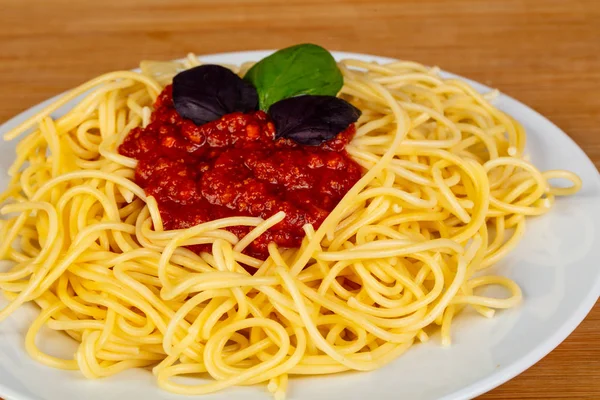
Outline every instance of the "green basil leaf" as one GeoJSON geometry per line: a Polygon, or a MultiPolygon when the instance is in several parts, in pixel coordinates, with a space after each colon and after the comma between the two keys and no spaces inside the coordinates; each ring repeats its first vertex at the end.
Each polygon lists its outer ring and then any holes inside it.
{"type": "Polygon", "coordinates": [[[280,100],[300,95],[324,95],[335,96],[343,86],[343,77],[334,58],[326,49],[314,44],[300,44],[280,50],[263,59],[253,66],[246,74],[244,79],[250,82],[257,90],[259,98],[259,108],[267,112],[270,106],[280,100]]]}

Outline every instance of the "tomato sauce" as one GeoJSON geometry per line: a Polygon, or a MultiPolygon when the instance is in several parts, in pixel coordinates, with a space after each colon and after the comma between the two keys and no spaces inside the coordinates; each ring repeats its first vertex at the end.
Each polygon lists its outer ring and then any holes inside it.
{"type": "MultiPolygon", "coordinates": [[[[138,159],[134,180],[150,195],[156,198],[165,229],[178,229],[191,227],[204,222],[232,216],[253,216],[267,218],[280,211],[287,213],[285,219],[270,229],[248,246],[245,253],[261,259],[268,258],[267,244],[274,242],[284,248],[298,247],[304,235],[303,226],[308,223],[317,228],[347,192],[362,177],[361,167],[347,155],[344,149],[355,133],[354,124],[333,139],[318,146],[304,146],[287,139],[275,139],[275,129],[267,114],[261,111],[229,114],[215,121],[199,126],[179,115],[173,105],[171,86],[167,86],[156,101],[148,127],[132,129],[119,148],[120,154],[138,159]]],[[[227,228],[240,238],[249,232],[251,227],[239,227],[227,228]]],[[[211,251],[208,247],[194,246],[194,251],[211,251]]]]}

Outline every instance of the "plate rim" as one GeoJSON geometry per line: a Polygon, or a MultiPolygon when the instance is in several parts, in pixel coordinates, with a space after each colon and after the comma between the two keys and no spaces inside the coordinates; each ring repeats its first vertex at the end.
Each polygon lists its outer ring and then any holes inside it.
{"type": "MultiPolygon", "coordinates": [[[[440,400],[461,399],[469,399],[487,392],[501,385],[520,374],[534,365],[560,345],[583,321],[590,312],[600,297],[600,270],[596,275],[596,279],[591,289],[577,307],[576,311],[563,321],[559,328],[545,339],[519,356],[517,361],[501,367],[486,376],[443,396],[440,400]]],[[[551,120],[533,108],[505,93],[500,91],[502,98],[509,101],[543,119],[574,146],[580,154],[582,161],[594,170],[596,184],[600,186],[600,173],[585,151],[564,131],[551,120]]],[[[11,126],[15,126],[70,91],[72,88],[31,106],[5,121],[0,123],[0,129],[4,130],[11,126]]],[[[237,57],[241,59],[252,60],[265,56],[277,50],[268,49],[264,50],[249,50],[202,54],[194,54],[199,59],[237,57]]],[[[341,58],[355,58],[374,61],[381,63],[400,61],[401,59],[364,53],[331,50],[337,61],[341,58]]],[[[479,82],[440,68],[441,75],[445,78],[456,78],[471,84],[478,92],[494,90],[492,88],[479,82]]],[[[0,381],[0,393],[8,400],[39,400],[15,392],[0,381]]],[[[0,147],[6,143],[0,139],[0,147]]],[[[140,71],[136,67],[133,71],[140,71]]]]}

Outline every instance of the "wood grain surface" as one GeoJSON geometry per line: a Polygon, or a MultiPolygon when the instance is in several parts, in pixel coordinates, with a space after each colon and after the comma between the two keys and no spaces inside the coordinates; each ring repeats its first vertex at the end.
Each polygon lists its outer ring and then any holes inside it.
{"type": "MultiPolygon", "coordinates": [[[[529,105],[557,124],[579,144],[598,167],[600,163],[600,2],[596,0],[303,0],[274,1],[266,0],[214,0],[210,1],[116,0],[0,0],[0,123],[43,100],[104,72],[135,67],[141,59],[176,59],[190,51],[200,54],[242,50],[279,48],[301,42],[316,42],[332,50],[361,52],[412,60],[435,65],[497,88],[529,105]]],[[[519,376],[485,395],[480,399],[600,399],[600,307],[597,303],[589,316],[566,341],[544,359],[519,376]]]]}

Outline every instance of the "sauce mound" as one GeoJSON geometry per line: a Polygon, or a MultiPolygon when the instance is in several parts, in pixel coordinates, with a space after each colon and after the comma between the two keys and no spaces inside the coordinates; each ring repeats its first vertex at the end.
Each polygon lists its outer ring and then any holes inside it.
{"type": "MultiPolygon", "coordinates": [[[[287,139],[275,139],[275,128],[267,114],[261,111],[229,114],[215,121],[199,126],[179,115],[173,105],[171,86],[167,86],[157,99],[148,127],[132,129],[119,148],[119,153],[139,160],[135,173],[135,180],[149,196],[154,196],[157,201],[165,229],[179,229],[191,227],[204,222],[232,216],[253,216],[267,218],[280,211],[286,212],[286,218],[255,240],[244,250],[246,254],[262,259],[268,258],[268,244],[274,242],[281,247],[290,248],[298,247],[304,235],[303,226],[310,223],[316,229],[347,192],[361,178],[361,167],[347,155],[344,149],[355,133],[354,125],[319,146],[304,146],[287,139]]],[[[240,226],[227,229],[242,239],[252,228],[240,226]]],[[[211,251],[203,245],[192,247],[196,251],[211,251]]]]}

